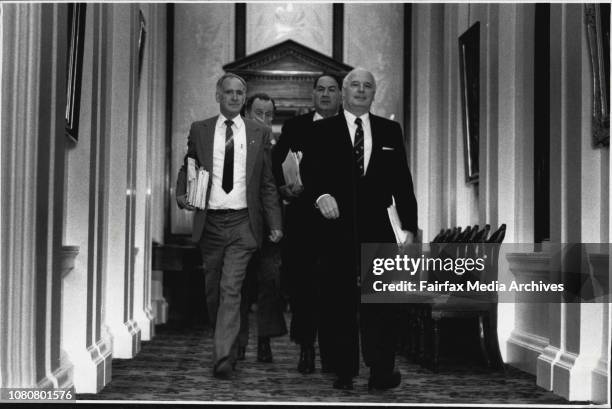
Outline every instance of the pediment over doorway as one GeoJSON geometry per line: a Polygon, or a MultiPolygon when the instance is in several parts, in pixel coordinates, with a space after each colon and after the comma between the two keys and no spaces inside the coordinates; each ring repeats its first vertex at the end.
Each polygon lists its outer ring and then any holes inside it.
{"type": "Polygon", "coordinates": [[[287,40],[225,65],[223,70],[242,76],[247,82],[249,95],[260,92],[265,92],[275,99],[277,110],[277,122],[281,122],[285,119],[298,113],[312,108],[312,87],[314,79],[323,73],[329,73],[341,78],[353,68],[350,66],[292,40],[287,40]]]}

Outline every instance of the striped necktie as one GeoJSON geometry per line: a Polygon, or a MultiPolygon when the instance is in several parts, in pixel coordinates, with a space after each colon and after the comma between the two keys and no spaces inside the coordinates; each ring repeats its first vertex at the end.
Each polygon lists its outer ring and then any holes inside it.
{"type": "Polygon", "coordinates": [[[232,120],[226,120],[225,123],[226,127],[225,144],[225,152],[223,169],[222,186],[223,190],[227,193],[231,192],[233,188],[233,181],[234,159],[234,146],[232,126],[234,124],[232,120]]]}
{"type": "Polygon", "coordinates": [[[357,127],[355,134],[355,140],[353,150],[358,172],[359,176],[364,176],[364,133],[361,118],[357,117],[355,120],[357,127]]]}

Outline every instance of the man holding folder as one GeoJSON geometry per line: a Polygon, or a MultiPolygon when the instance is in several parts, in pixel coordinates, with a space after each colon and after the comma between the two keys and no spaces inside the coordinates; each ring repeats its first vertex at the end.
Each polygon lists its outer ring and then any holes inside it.
{"type": "Polygon", "coordinates": [[[377,89],[373,74],[358,67],[347,74],[342,85],[343,111],[337,116],[319,121],[314,126],[313,133],[315,141],[312,145],[325,148],[307,150],[305,156],[312,161],[302,177],[311,197],[311,204],[323,219],[318,235],[326,265],[326,282],[322,285],[324,312],[321,324],[321,335],[328,334],[331,344],[332,367],[338,377],[332,386],[338,389],[351,389],[359,368],[359,329],[361,330],[362,350],[365,363],[370,369],[369,387],[375,389],[388,389],[400,385],[401,375],[394,367],[397,332],[397,307],[392,304],[360,304],[359,281],[360,243],[396,243],[396,237],[389,216],[388,208],[395,202],[403,244],[411,244],[417,232],[417,205],[406,157],[400,124],[369,113],[377,89]]]}
{"type": "Polygon", "coordinates": [[[209,317],[214,329],[213,374],[220,378],[228,378],[234,370],[240,319],[241,289],[248,263],[254,251],[261,246],[264,218],[270,230],[269,241],[278,242],[282,237],[281,212],[278,195],[271,169],[270,148],[270,130],[252,120],[242,118],[240,114],[246,95],[246,82],[236,74],[225,74],[217,81],[216,98],[220,108],[220,115],[192,123],[188,138],[188,149],[185,159],[186,164],[190,157],[209,174],[205,209],[196,209],[187,199],[186,166],[181,167],[177,180],[176,199],[179,207],[195,212],[192,238],[200,247],[204,266],[206,297],[209,317]]]}

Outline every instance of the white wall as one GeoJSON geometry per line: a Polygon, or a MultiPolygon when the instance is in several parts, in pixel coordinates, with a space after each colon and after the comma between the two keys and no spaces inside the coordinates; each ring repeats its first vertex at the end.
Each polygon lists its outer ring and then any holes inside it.
{"type": "MultiPolygon", "coordinates": [[[[506,243],[525,243],[524,251],[508,255],[500,254],[500,279],[535,277],[553,281],[559,271],[548,252],[533,253],[534,211],[533,139],[534,39],[535,6],[531,4],[417,4],[413,5],[412,49],[413,61],[411,108],[411,160],[420,212],[418,221],[428,241],[443,227],[491,224],[493,230],[502,223],[507,224],[506,243]],[[476,21],[480,22],[480,177],[478,185],[466,185],[464,173],[457,38],[476,21]]],[[[606,243],[610,236],[609,182],[610,178],[609,149],[594,149],[591,144],[591,76],[582,4],[553,4],[551,8],[551,96],[550,142],[551,168],[551,239],[552,243],[579,242],[606,243]]],[[[554,304],[534,303],[500,304],[498,310],[498,332],[502,354],[506,362],[537,375],[539,385],[571,400],[593,400],[599,402],[607,395],[608,372],[604,364],[607,360],[609,344],[609,304],[554,304]]],[[[597,251],[587,256],[595,260],[581,267],[594,276],[601,274],[600,255],[597,251]]]]}

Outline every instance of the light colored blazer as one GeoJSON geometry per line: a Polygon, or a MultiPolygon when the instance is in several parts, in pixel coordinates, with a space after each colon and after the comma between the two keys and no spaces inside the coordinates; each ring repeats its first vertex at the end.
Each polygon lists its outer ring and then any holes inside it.
{"type": "MultiPolygon", "coordinates": [[[[243,117],[246,128],[246,141],[247,145],[246,162],[246,185],[248,211],[252,233],[260,247],[263,239],[264,231],[263,217],[270,230],[282,230],[282,225],[280,201],[272,171],[271,158],[270,130],[254,121],[243,117]]],[[[213,160],[213,152],[215,128],[218,116],[195,122],[191,126],[188,138],[188,149],[183,165],[179,171],[176,187],[176,196],[186,194],[186,165],[187,157],[195,158],[200,166],[210,173],[206,202],[208,203],[212,182],[213,160]]],[[[192,240],[196,242],[200,240],[205,224],[207,210],[196,210],[193,226],[192,240]]]]}

